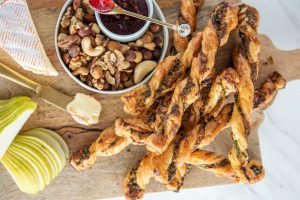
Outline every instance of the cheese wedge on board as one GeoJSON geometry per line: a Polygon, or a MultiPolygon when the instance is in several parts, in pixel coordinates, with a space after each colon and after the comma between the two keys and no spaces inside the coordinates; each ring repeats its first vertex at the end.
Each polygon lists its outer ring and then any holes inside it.
{"type": "Polygon", "coordinates": [[[0,47],[12,57],[18,63],[26,70],[28,70],[38,74],[49,76],[56,76],[59,74],[52,65],[46,53],[39,37],[31,16],[26,0],[0,0],[0,47]]]}

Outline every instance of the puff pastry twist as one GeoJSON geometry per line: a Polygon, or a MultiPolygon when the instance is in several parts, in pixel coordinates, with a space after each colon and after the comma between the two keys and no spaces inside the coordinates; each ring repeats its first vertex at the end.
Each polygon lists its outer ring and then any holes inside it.
{"type": "Polygon", "coordinates": [[[193,59],[191,71],[188,77],[178,83],[174,91],[172,99],[168,109],[166,120],[162,123],[162,127],[158,128],[155,134],[149,136],[147,142],[147,149],[157,153],[162,153],[168,146],[175,136],[180,127],[183,114],[187,107],[196,101],[200,96],[201,83],[210,78],[214,70],[215,58],[218,48],[227,42],[230,32],[235,29],[238,23],[238,7],[236,4],[232,4],[228,2],[222,2],[217,5],[208,23],[208,26],[203,30],[201,42],[201,47],[199,55],[193,59]]]}
{"type": "Polygon", "coordinates": [[[232,166],[240,180],[240,182],[247,183],[249,182],[249,178],[246,173],[245,168],[248,163],[248,159],[249,159],[247,151],[248,145],[248,139],[251,129],[251,115],[253,110],[254,90],[254,85],[253,81],[255,81],[258,75],[258,55],[261,49],[260,44],[257,38],[257,29],[259,22],[259,14],[255,8],[243,4],[239,4],[239,23],[238,27],[241,40],[239,48],[235,53],[234,58],[234,64],[240,78],[240,82],[238,84],[238,90],[236,98],[236,103],[234,104],[231,122],[233,145],[228,155],[228,158],[232,166]]]}

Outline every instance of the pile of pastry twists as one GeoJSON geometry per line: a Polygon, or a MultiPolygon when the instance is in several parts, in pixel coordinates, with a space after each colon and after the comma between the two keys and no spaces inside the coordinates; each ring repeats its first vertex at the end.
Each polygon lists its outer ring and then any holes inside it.
{"type": "MultiPolygon", "coordinates": [[[[256,9],[244,4],[229,3],[225,1],[216,6],[207,25],[202,32],[196,33],[186,45],[176,47],[178,54],[168,57],[158,65],[155,73],[150,82],[131,91],[121,97],[124,104],[124,110],[133,117],[125,119],[118,118],[115,122],[115,126],[104,130],[97,140],[88,147],[80,150],[71,157],[71,165],[78,170],[83,170],[93,166],[98,156],[112,156],[122,151],[129,145],[146,145],[148,152],[138,165],[127,174],[123,187],[126,199],[142,199],[146,186],[152,178],[164,184],[168,190],[178,191],[182,185],[185,176],[191,166],[195,166],[202,170],[209,171],[218,176],[227,177],[238,183],[256,183],[264,177],[264,168],[260,162],[249,158],[248,153],[248,137],[251,132],[251,116],[254,111],[259,112],[263,111],[275,97],[278,91],[285,87],[286,81],[278,72],[271,73],[266,81],[255,91],[254,84],[259,72],[259,61],[260,43],[257,37],[257,29],[259,22],[259,14],[256,9]],[[226,43],[232,30],[237,30],[241,39],[233,54],[233,66],[225,68],[218,74],[215,69],[215,60],[218,49],[226,43]],[[231,136],[233,143],[227,157],[203,149],[215,139],[221,131],[231,127],[231,136]]],[[[195,24],[197,5],[201,5],[201,1],[181,1],[181,17],[193,27],[195,24]]]]}

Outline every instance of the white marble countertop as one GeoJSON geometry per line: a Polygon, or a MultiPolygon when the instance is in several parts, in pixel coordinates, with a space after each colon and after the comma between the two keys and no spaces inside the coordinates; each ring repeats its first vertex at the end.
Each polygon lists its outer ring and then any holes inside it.
{"type": "MultiPolygon", "coordinates": [[[[284,199],[289,200],[296,200],[300,199],[300,182],[299,184],[300,175],[300,118],[298,114],[300,113],[300,81],[295,81],[288,84],[285,90],[281,91],[273,105],[265,113],[265,120],[260,128],[259,133],[263,163],[266,170],[266,176],[264,180],[254,185],[231,185],[197,189],[183,190],[179,193],[167,192],[151,194],[147,194],[144,199],[147,200],[161,199],[176,200],[188,199],[207,200],[240,200],[265,199],[280,200],[284,199]]],[[[244,2],[254,6],[260,11],[261,17],[260,33],[268,35],[279,49],[288,50],[300,48],[300,0],[274,0],[270,1],[264,0],[244,0],[244,2]]]]}

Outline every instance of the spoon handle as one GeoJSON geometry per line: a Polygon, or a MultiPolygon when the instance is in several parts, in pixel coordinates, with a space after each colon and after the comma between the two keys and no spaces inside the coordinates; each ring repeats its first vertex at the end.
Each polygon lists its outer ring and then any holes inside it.
{"type": "Polygon", "coordinates": [[[122,14],[130,16],[144,20],[149,21],[156,24],[167,27],[177,32],[178,32],[178,25],[176,25],[160,21],[159,20],[148,17],[138,14],[122,9],[118,9],[118,14],[122,14]]]}

